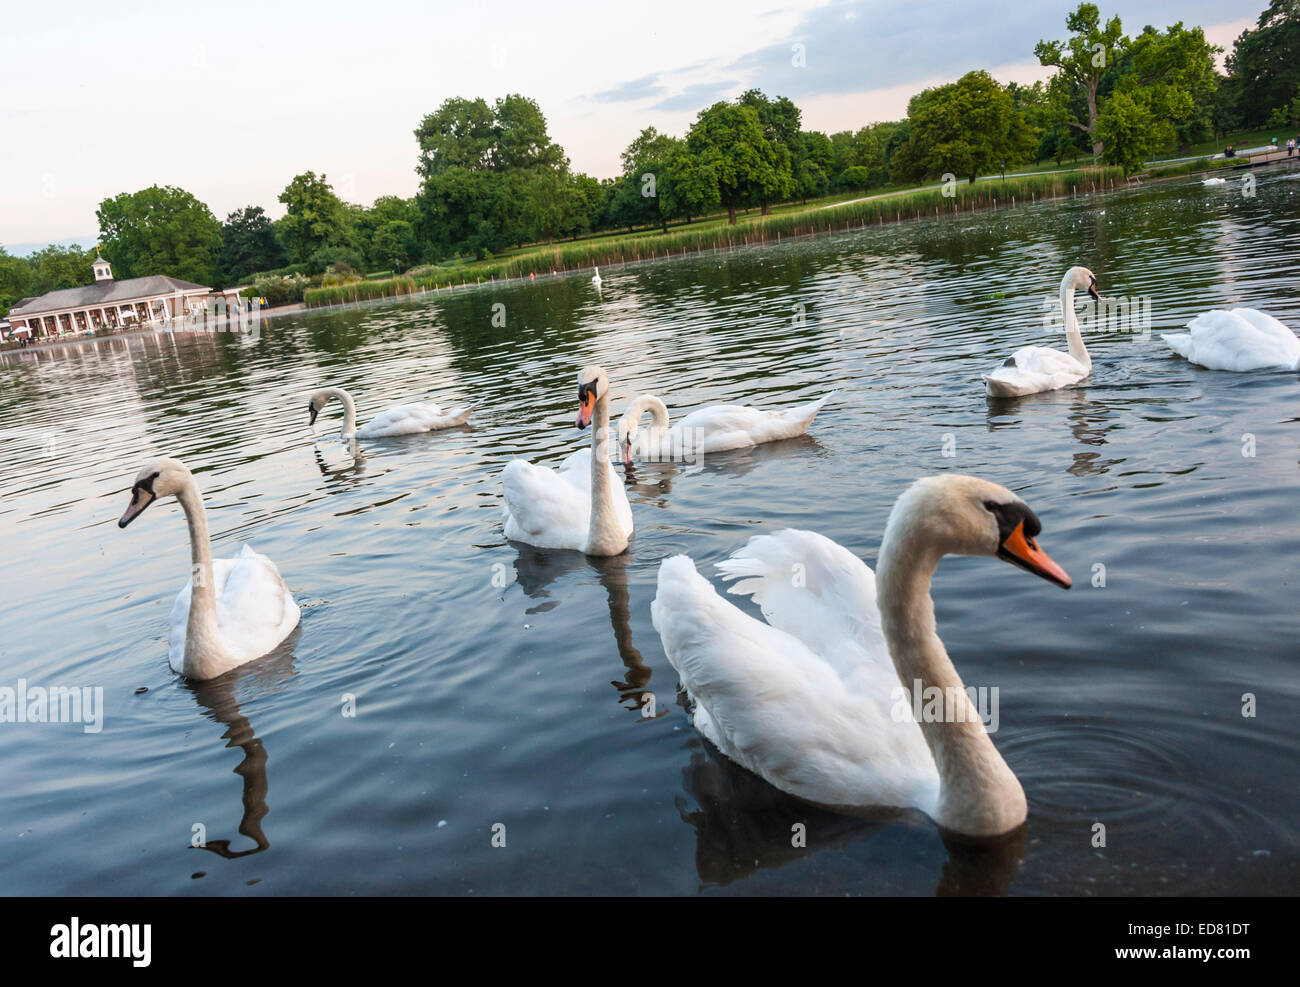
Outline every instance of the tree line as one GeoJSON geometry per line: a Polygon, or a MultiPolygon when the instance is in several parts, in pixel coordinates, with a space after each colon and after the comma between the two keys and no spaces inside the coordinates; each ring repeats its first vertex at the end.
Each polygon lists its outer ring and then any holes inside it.
{"type": "MultiPolygon", "coordinates": [[[[1093,159],[1133,171],[1154,155],[1254,127],[1300,128],[1300,0],[1271,0],[1254,27],[1242,33],[1219,74],[1202,29],[1177,23],[1162,31],[1150,26],[1129,38],[1117,16],[1104,21],[1096,4],[1082,3],[1066,17],[1067,38],[1039,41],[1034,54],[1055,72],[1045,84],[1004,86],[983,70],[914,95],[905,119],[830,134],[803,129],[801,111],[790,99],[753,90],[704,108],[680,138],[646,127],[622,153],[620,175],[601,180],[574,170],[535,100],[514,93],[495,100],[449,98],[415,127],[419,190],[413,197],[381,196],[368,207],[343,201],[325,175],[308,171],[294,177],[278,196],[286,215],[273,222],[261,206],[249,205],[218,221],[205,204],[183,189],[157,186],[105,199],[97,211],[102,250],[119,279],[160,273],[215,286],[250,281],[291,292],[308,283],[337,283],[369,273],[487,258],[531,243],[682,223],[724,211],[733,224],[742,209],[767,213],[774,204],[922,182],[949,174],[970,180],[1033,162],[1093,159]]],[[[0,313],[22,297],[90,282],[93,251],[52,246],[23,259],[0,252],[0,313]]]]}

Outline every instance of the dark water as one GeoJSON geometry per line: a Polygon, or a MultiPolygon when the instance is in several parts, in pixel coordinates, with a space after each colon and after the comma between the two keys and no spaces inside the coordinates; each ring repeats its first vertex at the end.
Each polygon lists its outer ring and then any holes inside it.
{"type": "Polygon", "coordinates": [[[1155,333],[1216,305],[1250,304],[1300,327],[1300,180],[1282,171],[1261,179],[1254,199],[1189,180],[1117,194],[607,271],[602,299],[582,277],[284,318],[251,344],[225,335],[136,336],[0,359],[0,534],[4,548],[0,683],[102,687],[107,712],[97,735],[74,724],[0,724],[0,892],[79,894],[499,893],[1168,894],[1295,893],[1299,884],[1297,558],[1300,554],[1300,381],[1294,373],[1215,374],[1170,357],[1157,337],[1094,333],[1089,386],[999,405],[985,399],[978,375],[1027,342],[1046,342],[1041,306],[1073,262],[1092,267],[1108,295],[1149,296],[1155,333]],[[659,560],[683,550],[705,568],[762,531],[795,524],[825,533],[873,563],[891,502],[915,476],[946,470],[974,473],[1017,489],[1044,519],[1043,544],[1076,578],[1069,594],[990,559],[947,559],[934,585],[941,632],[966,683],[1000,688],[999,746],[1030,798],[1028,829],[1001,847],[948,846],[931,822],[912,812],[849,820],[807,808],[725,761],[692,730],[648,612],[659,560]],[[553,463],[588,439],[573,428],[576,368],[595,361],[611,372],[616,407],[639,390],[662,393],[677,412],[715,402],[797,403],[839,389],[807,438],[707,459],[702,466],[641,465],[628,485],[638,530],[629,556],[600,562],[503,541],[498,472],[515,455],[553,463]],[[203,485],[218,557],[248,542],[275,560],[304,611],[285,650],[202,687],[184,683],[166,668],[167,612],[189,572],[185,526],[174,501],[158,505],[126,532],[114,526],[137,468],[160,452],[184,458],[203,485]],[[478,404],[472,429],[365,444],[363,461],[306,427],[306,392],[327,383],[352,389],[363,417],[414,397],[478,404]],[[791,847],[792,823],[807,824],[807,848],[791,847]],[[643,719],[638,704],[649,691],[661,716],[643,719]],[[507,327],[492,326],[492,304],[506,305],[507,327]],[[1257,716],[1243,717],[1243,693],[1255,695],[1257,716]],[[1106,847],[1092,846],[1095,822],[1106,826],[1106,847]]]}

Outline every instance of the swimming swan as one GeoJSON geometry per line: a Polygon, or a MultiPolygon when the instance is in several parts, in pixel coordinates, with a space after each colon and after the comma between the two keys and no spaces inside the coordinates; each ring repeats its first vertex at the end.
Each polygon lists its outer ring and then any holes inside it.
{"type": "Polygon", "coordinates": [[[804,434],[833,392],[816,401],[785,409],[766,411],[749,406],[731,405],[710,406],[690,412],[670,427],[669,411],[663,401],[654,395],[639,395],[629,403],[618,425],[619,446],[624,463],[630,463],[634,455],[653,461],[688,459],[696,455],[748,447],[804,434]],[[647,410],[652,414],[652,424],[645,437],[639,434],[640,419],[647,410]]]}
{"type": "Polygon", "coordinates": [[[881,544],[877,576],[849,550],[818,534],[789,529],[757,537],[718,566],[726,579],[740,579],[729,592],[749,595],[761,606],[766,624],[724,601],[684,554],[667,559],[660,566],[652,617],[669,659],[694,702],[694,726],[726,755],[788,794],[831,808],[853,811],[875,806],[916,807],[950,831],[980,837],[1010,832],[1027,818],[1023,788],[994,746],[937,634],[929,584],[943,554],[999,557],[1067,589],[1071,578],[1036,545],[1040,521],[1023,501],[1004,487],[972,477],[947,474],[916,481],[895,503],[881,544]],[[918,725],[910,710],[941,695],[956,714],[918,725]],[[919,681],[923,692],[915,700],[911,692],[919,681]]]}
{"type": "Polygon", "coordinates": [[[236,558],[213,560],[201,492],[191,472],[178,459],[160,458],[146,465],[138,474],[131,490],[131,501],[117,525],[123,529],[157,499],[175,495],[185,515],[189,528],[193,577],[178,594],[170,614],[169,663],[172,670],[192,679],[211,679],[275,649],[299,623],[300,611],[273,562],[245,544],[236,558]]]}
{"type": "Polygon", "coordinates": [[[1255,309],[1237,308],[1229,311],[1215,310],[1196,316],[1188,325],[1189,333],[1161,334],[1164,340],[1174,352],[1192,362],[1210,369],[1232,371],[1248,371],[1273,368],[1300,370],[1300,339],[1280,321],[1255,309]]]}
{"type": "Polygon", "coordinates": [[[609,381],[603,368],[589,365],[578,374],[579,396],[578,429],[593,425],[591,448],[579,451],[568,457],[557,471],[522,460],[510,461],[503,473],[505,536],[510,539],[543,548],[572,549],[594,556],[615,556],[627,550],[633,530],[632,513],[623,484],[609,459],[609,381]]]}
{"type": "Polygon", "coordinates": [[[344,408],[344,423],[341,435],[344,439],[370,439],[420,433],[463,425],[467,422],[472,406],[444,413],[439,405],[431,403],[412,403],[392,407],[383,411],[358,430],[356,424],[356,406],[350,394],[345,389],[332,387],[319,390],[312,395],[309,404],[309,424],[314,425],[318,415],[331,398],[338,399],[344,408]]]}
{"type": "Polygon", "coordinates": [[[1074,311],[1075,290],[1082,288],[1095,300],[1099,300],[1095,276],[1087,268],[1076,266],[1067,271],[1060,285],[1060,298],[1069,348],[1068,354],[1049,347],[1030,346],[1019,349],[999,367],[984,377],[988,395],[996,397],[1013,397],[1057,389],[1077,383],[1089,375],[1092,364],[1085,347],[1074,311]]]}

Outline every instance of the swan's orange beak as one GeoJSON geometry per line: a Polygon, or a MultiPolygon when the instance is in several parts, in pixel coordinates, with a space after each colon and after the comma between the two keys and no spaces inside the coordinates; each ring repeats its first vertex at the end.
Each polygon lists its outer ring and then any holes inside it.
{"type": "Polygon", "coordinates": [[[132,488],[132,500],[118,522],[119,528],[124,528],[144,511],[156,498],[153,492],[138,484],[132,488]]]}
{"type": "Polygon", "coordinates": [[[1066,589],[1071,587],[1072,581],[1067,572],[1041,550],[1033,538],[1026,535],[1024,528],[1024,520],[1021,520],[1002,542],[998,552],[999,557],[1066,589]]]}
{"type": "Polygon", "coordinates": [[[577,427],[581,430],[586,428],[591,422],[596,401],[595,391],[594,387],[580,388],[580,405],[576,420],[577,427]]]}

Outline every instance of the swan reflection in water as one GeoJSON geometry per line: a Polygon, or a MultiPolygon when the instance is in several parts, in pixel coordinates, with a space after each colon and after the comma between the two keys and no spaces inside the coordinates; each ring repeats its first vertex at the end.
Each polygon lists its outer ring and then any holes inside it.
{"type": "Polygon", "coordinates": [[[318,469],[326,480],[354,483],[365,475],[365,456],[357,439],[352,439],[329,442],[316,441],[313,450],[318,469]]]}
{"type": "Polygon", "coordinates": [[[242,780],[242,814],[237,832],[253,841],[254,846],[233,851],[230,839],[210,839],[195,848],[209,851],[227,859],[235,859],[263,852],[271,846],[262,828],[262,821],[269,811],[267,800],[269,785],[267,770],[268,755],[250,720],[242,714],[236,691],[243,686],[252,687],[244,702],[260,698],[279,689],[296,675],[292,653],[299,631],[295,633],[273,654],[233,670],[217,678],[203,681],[185,681],[183,686],[192,692],[196,701],[210,719],[227,727],[221,738],[227,741],[225,748],[240,748],[245,756],[233,770],[242,780]]]}
{"type": "Polygon", "coordinates": [[[527,611],[530,615],[552,609],[558,602],[549,599],[548,586],[561,576],[579,571],[588,566],[596,572],[599,583],[605,589],[615,644],[624,667],[623,680],[612,680],[610,684],[618,691],[620,704],[647,720],[667,715],[667,709],[657,709],[654,694],[647,688],[652,674],[632,640],[627,570],[631,562],[630,554],[606,557],[589,557],[575,551],[540,549],[524,543],[513,542],[518,551],[514,565],[516,580],[528,598],[545,600],[527,611]]]}
{"type": "MultiPolygon", "coordinates": [[[[696,830],[696,868],[703,886],[724,886],[749,877],[760,870],[781,867],[828,849],[836,849],[890,835],[899,825],[933,826],[918,811],[881,808],[859,815],[846,815],[824,809],[788,795],[726,757],[698,734],[689,740],[690,758],[683,770],[683,786],[694,807],[680,795],[674,800],[681,818],[696,830]],[[803,827],[803,840],[795,841],[796,823],[803,827]]],[[[936,896],[995,896],[1007,894],[1023,859],[1028,829],[1027,822],[1006,835],[990,840],[973,840],[939,829],[937,833],[949,855],[936,878],[936,896]]],[[[878,889],[864,884],[861,893],[900,893],[897,888],[878,889]]]]}
{"type": "Polygon", "coordinates": [[[735,478],[746,475],[769,459],[819,454],[824,447],[809,433],[797,436],[740,449],[703,454],[693,461],[670,461],[638,460],[623,466],[628,497],[631,502],[662,508],[668,507],[666,496],[672,492],[673,482],[680,476],[710,474],[735,478]]]}

